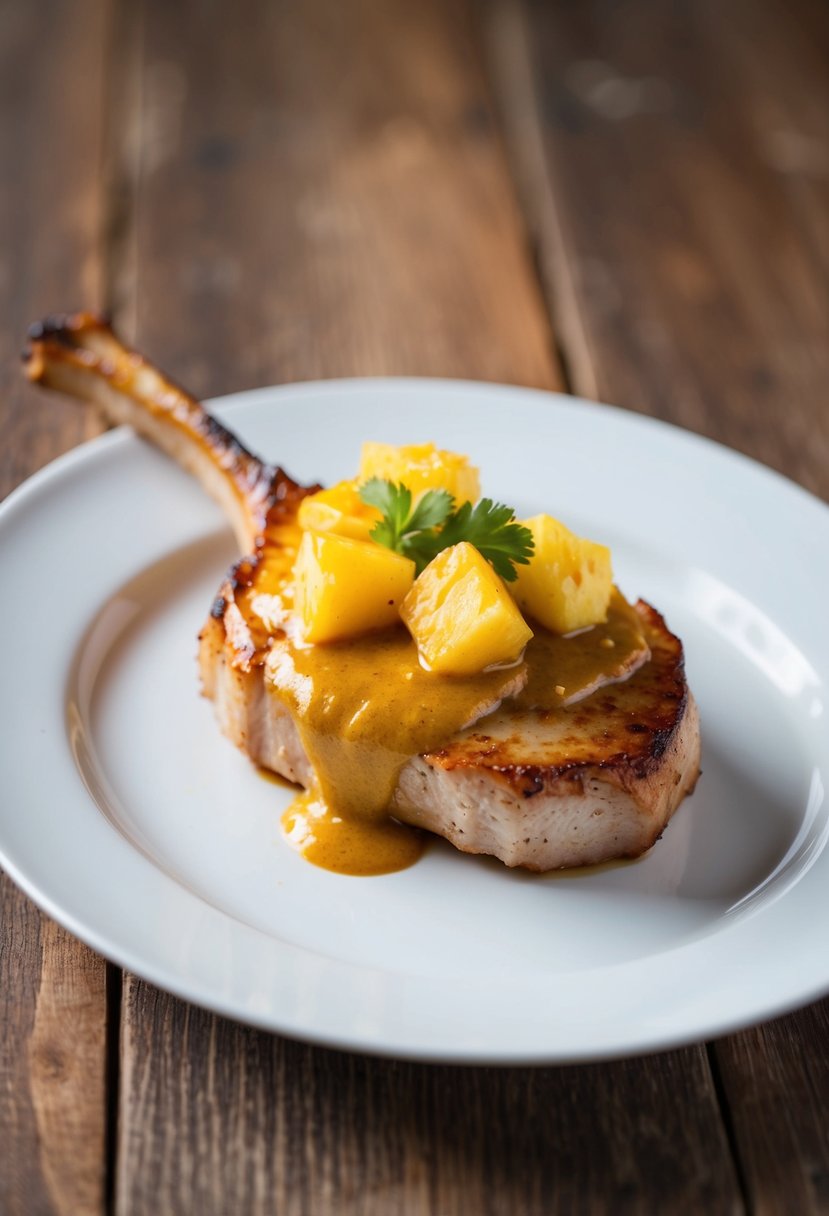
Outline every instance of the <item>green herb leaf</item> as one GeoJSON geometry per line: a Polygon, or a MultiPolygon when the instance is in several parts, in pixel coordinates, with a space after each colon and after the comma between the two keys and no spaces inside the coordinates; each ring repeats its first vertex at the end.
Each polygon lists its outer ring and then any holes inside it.
{"type": "Polygon", "coordinates": [[[427,491],[412,512],[412,492],[404,485],[373,478],[360,488],[360,496],[363,501],[381,511],[383,519],[374,526],[370,535],[373,540],[397,552],[407,555],[411,536],[442,523],[450,513],[454,505],[451,495],[443,490],[427,491]]]}
{"type": "Polygon", "coordinates": [[[527,564],[533,552],[533,539],[530,530],[515,522],[512,508],[483,498],[474,507],[468,501],[455,510],[453,497],[445,490],[432,490],[425,493],[412,512],[412,494],[406,486],[375,478],[367,482],[360,490],[361,499],[381,511],[383,518],[371,531],[371,539],[416,561],[417,574],[442,550],[462,541],[473,543],[501,577],[509,582],[516,578],[515,564],[527,564]]]}
{"type": "Polygon", "coordinates": [[[376,525],[374,531],[382,530],[385,538],[374,536],[376,540],[390,548],[397,549],[406,522],[411,512],[411,492],[403,484],[395,485],[390,481],[373,478],[360,488],[360,496],[363,502],[378,509],[384,517],[382,522],[376,525]]]}
{"type": "Polygon", "coordinates": [[[407,525],[406,532],[414,532],[436,527],[443,524],[454,508],[454,499],[447,490],[428,490],[419,501],[407,525]]]}
{"type": "Polygon", "coordinates": [[[515,564],[528,564],[534,549],[532,534],[529,529],[515,522],[513,509],[485,498],[480,500],[475,506],[467,502],[450,515],[438,534],[424,539],[421,553],[429,560],[443,549],[463,541],[473,544],[492,565],[498,574],[508,582],[516,578],[515,564]]]}

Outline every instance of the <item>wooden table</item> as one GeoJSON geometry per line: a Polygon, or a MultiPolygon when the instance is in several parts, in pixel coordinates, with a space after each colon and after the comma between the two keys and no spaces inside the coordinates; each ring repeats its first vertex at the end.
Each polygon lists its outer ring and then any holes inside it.
{"type": "MultiPolygon", "coordinates": [[[[3,0],[0,4],[0,309],[0,489],[5,492],[58,453],[97,433],[97,422],[22,385],[15,361],[27,323],[45,312],[78,306],[109,307],[126,334],[199,395],[303,378],[422,373],[570,390],[668,420],[723,441],[829,497],[829,10],[817,0],[567,2],[392,0],[167,4],[160,0],[3,0]]],[[[466,1213],[829,1212],[829,1007],[825,1002],[746,1033],[656,1056],[588,1067],[469,1069],[381,1061],[304,1046],[237,1025],[180,1002],[93,956],[3,879],[0,973],[0,1212],[9,1213],[466,1213]]]]}

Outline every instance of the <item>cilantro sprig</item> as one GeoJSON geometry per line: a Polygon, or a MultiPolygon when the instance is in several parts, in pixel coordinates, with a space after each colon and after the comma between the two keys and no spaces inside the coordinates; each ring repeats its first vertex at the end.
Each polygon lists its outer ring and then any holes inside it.
{"type": "Polygon", "coordinates": [[[483,497],[476,505],[466,501],[458,508],[447,490],[428,490],[412,509],[412,492],[404,485],[373,477],[360,488],[361,500],[381,511],[382,518],[369,534],[374,541],[415,560],[418,575],[441,550],[464,541],[473,544],[490,563],[501,578],[511,582],[517,577],[515,564],[528,564],[533,552],[533,538],[529,529],[516,522],[512,508],[483,497]]]}
{"type": "Polygon", "coordinates": [[[391,481],[374,478],[366,482],[360,489],[360,498],[367,504],[373,506],[380,511],[383,517],[375,526],[370,535],[377,542],[397,552],[414,558],[418,548],[418,535],[443,523],[451,513],[454,503],[451,495],[446,490],[432,490],[424,494],[412,512],[412,495],[410,489],[401,483],[396,485],[391,481]]]}

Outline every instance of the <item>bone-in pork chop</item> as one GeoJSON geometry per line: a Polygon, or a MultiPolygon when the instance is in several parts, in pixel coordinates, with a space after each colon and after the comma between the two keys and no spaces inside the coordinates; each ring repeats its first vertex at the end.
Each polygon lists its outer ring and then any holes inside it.
{"type": "MultiPolygon", "coordinates": [[[[528,700],[526,668],[487,683],[471,700],[465,727],[398,760],[387,809],[395,819],[440,834],[462,851],[495,855],[508,865],[541,871],[637,856],[651,847],[698,778],[700,749],[698,713],[685,677],[682,645],[654,609],[640,601],[633,610],[642,638],[593,693],[574,702],[540,708],[528,700]]],[[[109,423],[127,423],[189,469],[224,508],[246,555],[223,582],[199,639],[203,691],[213,700],[221,729],[257,763],[305,787],[315,780],[300,716],[280,682],[295,658],[278,591],[289,579],[297,541],[296,511],[303,496],[318,487],[302,488],[281,469],[262,463],[196,401],[119,340],[106,322],[87,313],[49,319],[32,328],[23,360],[28,378],[94,404],[109,423]]]]}

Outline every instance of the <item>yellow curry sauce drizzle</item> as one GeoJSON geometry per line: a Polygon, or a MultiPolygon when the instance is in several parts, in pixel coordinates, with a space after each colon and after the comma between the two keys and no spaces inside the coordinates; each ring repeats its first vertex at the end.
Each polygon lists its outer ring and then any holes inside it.
{"type": "Polygon", "coordinates": [[[415,863],[423,849],[423,834],[392,819],[389,809],[400,771],[413,756],[433,751],[466,726],[478,721],[507,697],[520,707],[554,710],[625,673],[645,645],[638,617],[620,594],[615,592],[606,623],[567,637],[554,635],[538,625],[521,664],[468,677],[450,677],[427,672],[419,664],[415,644],[403,626],[343,642],[303,647],[287,643],[274,648],[268,667],[269,688],[290,710],[316,778],[314,788],[296,797],[281,820],[286,837],[308,861],[337,873],[359,875],[391,873],[415,863]]]}

